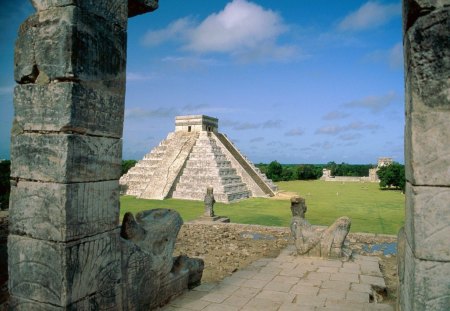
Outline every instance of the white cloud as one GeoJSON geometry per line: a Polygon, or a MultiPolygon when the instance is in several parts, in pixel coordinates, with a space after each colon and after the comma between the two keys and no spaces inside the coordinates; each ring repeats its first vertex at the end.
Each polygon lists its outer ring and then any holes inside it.
{"type": "Polygon", "coordinates": [[[315,134],[334,135],[336,135],[344,132],[353,131],[374,130],[379,128],[379,126],[375,124],[364,124],[366,123],[355,121],[357,122],[353,122],[346,125],[337,125],[325,126],[318,128],[315,132],[315,134]]]}
{"type": "Polygon", "coordinates": [[[349,102],[344,104],[345,107],[349,107],[362,108],[368,109],[373,112],[377,113],[385,109],[394,101],[399,98],[395,92],[392,91],[387,94],[380,96],[369,96],[349,102]]]}
{"type": "Polygon", "coordinates": [[[389,64],[391,68],[403,68],[403,46],[401,42],[399,42],[390,49],[388,53],[388,58],[389,64]]]}
{"type": "Polygon", "coordinates": [[[152,46],[171,41],[178,42],[183,50],[195,53],[225,53],[245,62],[264,59],[286,60],[302,56],[296,46],[290,45],[280,45],[277,41],[281,35],[287,32],[289,28],[278,13],[246,0],[234,0],[228,3],[222,11],[212,14],[199,23],[188,17],[182,18],[171,23],[164,29],[149,31],[142,40],[143,44],[152,46]]]}
{"type": "Polygon", "coordinates": [[[225,6],[221,12],[212,14],[206,18],[203,22],[190,33],[190,41],[185,47],[191,50],[201,52],[233,52],[239,49],[246,48],[254,48],[261,44],[273,41],[281,34],[286,31],[287,27],[283,23],[281,17],[276,13],[270,10],[266,10],[260,6],[244,0],[235,0],[225,6]]]}
{"type": "Polygon", "coordinates": [[[177,20],[171,23],[164,29],[148,31],[144,36],[142,40],[142,44],[150,46],[154,46],[170,41],[176,41],[180,40],[185,39],[187,35],[193,28],[195,24],[194,20],[190,17],[185,17],[177,20]]]}
{"type": "Polygon", "coordinates": [[[344,112],[338,111],[333,111],[329,112],[322,117],[322,119],[327,120],[334,120],[341,119],[345,118],[349,116],[349,114],[344,112]]]}
{"type": "Polygon", "coordinates": [[[304,131],[302,129],[298,128],[293,128],[295,129],[292,129],[285,133],[285,136],[300,136],[304,134],[304,131]]]}
{"type": "Polygon", "coordinates": [[[363,5],[356,11],[351,13],[344,18],[338,25],[338,29],[344,31],[359,31],[377,27],[382,25],[388,22],[393,18],[401,15],[401,4],[380,4],[374,1],[369,1],[363,5]]]}
{"type": "Polygon", "coordinates": [[[391,69],[403,69],[403,47],[401,42],[399,42],[389,49],[385,50],[376,50],[370,53],[365,56],[365,60],[372,62],[380,63],[384,63],[388,64],[391,69]]]}

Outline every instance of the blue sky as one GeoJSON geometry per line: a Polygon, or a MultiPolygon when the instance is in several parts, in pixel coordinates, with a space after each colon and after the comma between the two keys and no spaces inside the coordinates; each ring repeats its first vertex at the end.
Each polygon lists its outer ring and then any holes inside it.
{"type": "MultiPolygon", "coordinates": [[[[353,163],[376,163],[379,156],[389,156],[403,163],[404,92],[401,35],[401,1],[360,1],[298,0],[294,1],[244,0],[191,0],[185,6],[174,0],[161,0],[158,11],[130,19],[128,29],[127,83],[123,159],[140,159],[172,131],[175,115],[204,114],[219,118],[219,131],[228,135],[243,153],[256,163],[277,160],[282,163],[325,163],[330,161],[353,163]]],[[[18,26],[34,10],[27,0],[3,2],[0,14],[0,106],[0,158],[9,158],[9,135],[13,113],[12,99],[13,79],[13,48],[18,26]]]]}

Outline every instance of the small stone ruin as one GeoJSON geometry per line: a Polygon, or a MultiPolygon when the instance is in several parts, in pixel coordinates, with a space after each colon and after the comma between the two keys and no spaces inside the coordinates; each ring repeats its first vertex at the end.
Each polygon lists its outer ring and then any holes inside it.
{"type": "Polygon", "coordinates": [[[314,256],[326,258],[338,258],[349,259],[351,254],[350,250],[344,248],[344,242],[351,226],[351,220],[347,217],[341,217],[334,222],[330,227],[326,228],[312,227],[305,218],[305,214],[307,210],[305,199],[299,196],[295,196],[291,198],[291,206],[292,218],[290,226],[291,232],[297,252],[300,255],[314,256]]]}
{"type": "Polygon", "coordinates": [[[262,197],[273,196],[277,190],[276,186],[252,163],[247,159],[225,135],[218,132],[218,119],[202,115],[192,115],[188,116],[177,116],[175,122],[175,132],[170,132],[165,140],[164,140],[124,175],[120,179],[123,194],[132,195],[139,198],[154,199],[176,198],[180,199],[203,200],[204,196],[204,189],[211,186],[215,191],[215,199],[219,202],[227,203],[253,197],[262,197]]]}

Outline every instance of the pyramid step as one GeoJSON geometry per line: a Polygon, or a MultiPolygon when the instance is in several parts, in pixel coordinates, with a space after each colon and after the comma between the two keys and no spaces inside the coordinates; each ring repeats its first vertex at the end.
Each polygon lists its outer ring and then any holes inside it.
{"type": "MultiPolygon", "coordinates": [[[[244,199],[249,198],[251,194],[249,191],[241,191],[243,192],[223,193],[214,193],[214,197],[217,202],[222,202],[227,203],[237,201],[244,199]]],[[[195,200],[203,200],[205,195],[206,191],[179,191],[177,190],[173,192],[172,198],[180,199],[195,200]]]]}
{"type": "Polygon", "coordinates": [[[179,178],[179,183],[194,183],[198,181],[200,179],[206,183],[211,183],[209,184],[220,182],[221,185],[224,185],[237,183],[241,183],[242,181],[240,177],[236,175],[226,175],[219,177],[215,175],[209,175],[198,177],[200,176],[184,175],[179,178]]]}
{"type": "Polygon", "coordinates": [[[205,168],[209,167],[224,168],[232,168],[231,163],[230,161],[224,161],[204,160],[205,161],[197,160],[190,160],[192,159],[188,160],[186,164],[186,168],[205,168]]]}
{"type": "Polygon", "coordinates": [[[215,167],[203,168],[199,168],[185,167],[183,174],[190,175],[199,175],[197,176],[209,175],[218,174],[218,176],[236,175],[236,169],[232,168],[219,168],[215,167]]]}

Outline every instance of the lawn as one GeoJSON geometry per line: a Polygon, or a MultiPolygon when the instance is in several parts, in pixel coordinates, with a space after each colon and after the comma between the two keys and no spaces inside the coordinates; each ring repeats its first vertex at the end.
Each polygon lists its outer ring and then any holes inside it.
{"type": "MultiPolygon", "coordinates": [[[[295,192],[306,198],[308,209],[306,217],[310,223],[320,225],[329,225],[337,218],[345,215],[352,219],[352,232],[368,232],[373,233],[396,234],[404,221],[404,196],[400,191],[380,190],[377,183],[351,183],[315,181],[293,181],[278,183],[279,188],[284,191],[295,192]]],[[[268,225],[273,226],[288,226],[291,217],[289,200],[278,200],[262,198],[253,198],[239,202],[230,204],[216,203],[214,209],[216,214],[230,217],[232,222],[239,223],[268,225]]],[[[141,210],[156,208],[171,208],[177,210],[185,221],[193,220],[203,213],[203,203],[196,201],[168,199],[163,201],[138,199],[130,196],[122,196],[121,201],[121,216],[128,211],[135,213],[141,210]]]]}

